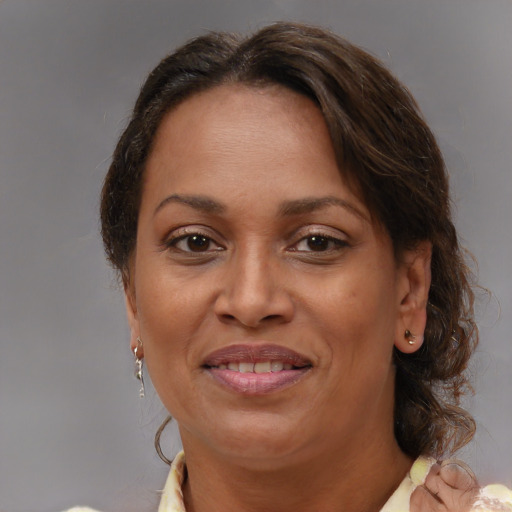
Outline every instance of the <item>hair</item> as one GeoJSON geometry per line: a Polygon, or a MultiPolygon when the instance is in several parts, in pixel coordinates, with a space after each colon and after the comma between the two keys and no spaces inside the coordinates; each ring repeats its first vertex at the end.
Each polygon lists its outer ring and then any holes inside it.
{"type": "Polygon", "coordinates": [[[475,422],[460,406],[460,398],[469,388],[467,364],[479,338],[472,313],[474,297],[470,283],[471,274],[466,264],[451,217],[448,179],[444,162],[434,136],[424,120],[412,95],[376,58],[345,40],[323,29],[305,25],[281,22],[266,27],[248,37],[227,33],[210,33],[192,40],[161,61],[149,75],[141,90],[128,125],[119,140],[103,187],[101,205],[101,229],[107,257],[127,284],[129,277],[129,261],[135,247],[145,165],[162,118],[179,103],[195,94],[223,84],[240,84],[262,88],[276,84],[296,91],[311,99],[321,110],[330,134],[340,171],[349,184],[356,188],[376,221],[385,227],[392,240],[396,259],[406,248],[414,248],[421,240],[432,243],[432,280],[427,307],[427,320],[423,346],[413,354],[405,354],[395,349],[396,382],[395,399],[395,436],[402,451],[412,457],[423,455],[438,456],[461,447],[474,436],[475,422]]]}

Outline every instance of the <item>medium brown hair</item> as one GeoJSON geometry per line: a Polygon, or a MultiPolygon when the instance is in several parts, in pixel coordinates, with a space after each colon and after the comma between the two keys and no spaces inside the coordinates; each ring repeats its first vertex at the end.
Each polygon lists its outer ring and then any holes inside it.
{"type": "Polygon", "coordinates": [[[473,295],[469,281],[470,277],[451,217],[447,174],[439,148],[409,91],[378,61],[366,52],[324,29],[292,23],[277,23],[246,37],[225,33],[213,33],[194,39],[163,60],[150,74],[142,88],[128,126],[118,142],[102,193],[101,212],[102,234],[107,256],[126,282],[129,277],[129,260],[135,246],[145,164],[163,116],[175,106],[194,94],[225,83],[240,83],[258,87],[277,84],[299,92],[314,101],[324,116],[342,174],[358,191],[375,219],[385,227],[392,239],[396,257],[405,249],[427,239],[432,245],[432,281],[427,308],[427,322],[423,346],[413,354],[404,354],[395,349],[396,382],[395,399],[395,435],[402,450],[413,458],[421,454],[438,456],[468,443],[475,430],[474,420],[458,404],[468,385],[466,367],[478,339],[473,317],[473,295]]]}

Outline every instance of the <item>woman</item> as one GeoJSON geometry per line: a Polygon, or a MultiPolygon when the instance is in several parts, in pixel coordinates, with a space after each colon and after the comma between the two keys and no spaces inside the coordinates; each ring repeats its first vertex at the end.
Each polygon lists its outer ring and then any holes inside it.
{"type": "Polygon", "coordinates": [[[435,459],[466,444],[474,433],[474,421],[457,403],[467,384],[465,369],[477,340],[469,279],[450,214],[447,176],[439,149],[408,91],[371,56],[341,39],[318,28],[282,23],[265,28],[249,38],[214,33],[194,40],[158,64],[142,88],[131,121],[118,143],[104,187],[102,201],[102,234],[109,259],[123,278],[132,343],[141,379],[143,358],[161,400],[178,424],[185,452],[176,457],[159,509],[193,512],[224,510],[328,511],[469,510],[512,510],[512,495],[503,487],[478,488],[470,470],[456,462],[434,463],[435,459]]]}

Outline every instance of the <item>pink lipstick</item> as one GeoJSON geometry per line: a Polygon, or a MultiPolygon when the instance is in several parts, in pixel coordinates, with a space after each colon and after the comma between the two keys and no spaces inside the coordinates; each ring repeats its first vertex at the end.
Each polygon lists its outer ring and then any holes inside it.
{"type": "Polygon", "coordinates": [[[235,392],[251,395],[265,394],[291,386],[303,377],[312,367],[311,361],[290,349],[277,345],[267,344],[257,345],[238,344],[222,348],[212,353],[206,357],[203,366],[219,383],[235,392]]]}

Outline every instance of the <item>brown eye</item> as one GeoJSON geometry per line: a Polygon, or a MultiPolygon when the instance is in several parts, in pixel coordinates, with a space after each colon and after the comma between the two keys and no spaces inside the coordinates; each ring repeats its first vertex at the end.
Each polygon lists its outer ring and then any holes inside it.
{"type": "Polygon", "coordinates": [[[189,250],[193,252],[200,252],[208,250],[210,245],[210,239],[204,236],[200,235],[194,235],[186,237],[186,244],[189,250]]]}
{"type": "Polygon", "coordinates": [[[307,245],[310,250],[315,251],[325,251],[329,249],[331,240],[325,237],[321,236],[311,236],[307,238],[307,245]]]}
{"type": "Polygon", "coordinates": [[[305,237],[298,241],[290,250],[302,253],[331,253],[342,250],[348,246],[348,244],[345,240],[321,234],[312,234],[305,237]]]}
{"type": "Polygon", "coordinates": [[[223,250],[223,247],[218,244],[210,237],[199,233],[193,233],[184,235],[177,236],[168,241],[166,244],[169,248],[182,253],[209,253],[223,250]]]}

